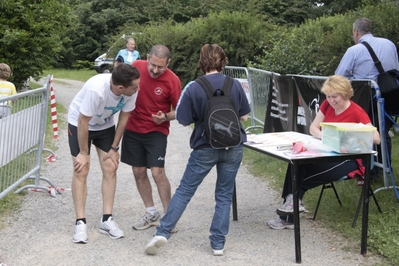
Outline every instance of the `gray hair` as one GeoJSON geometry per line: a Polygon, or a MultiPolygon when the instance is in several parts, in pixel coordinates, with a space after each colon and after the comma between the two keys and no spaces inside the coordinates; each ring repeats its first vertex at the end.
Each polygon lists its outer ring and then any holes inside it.
{"type": "Polygon", "coordinates": [[[158,44],[152,47],[150,53],[149,52],[149,57],[151,57],[153,55],[159,58],[166,58],[168,61],[170,58],[170,52],[168,48],[164,45],[158,44]]]}
{"type": "Polygon", "coordinates": [[[130,37],[126,39],[126,43],[127,45],[130,40],[131,40],[135,42],[136,41],[132,38],[130,37]]]}
{"type": "Polygon", "coordinates": [[[372,28],[372,24],[370,20],[366,18],[360,18],[355,21],[353,25],[353,29],[357,29],[361,35],[362,35],[366,34],[371,33],[372,28]]]}

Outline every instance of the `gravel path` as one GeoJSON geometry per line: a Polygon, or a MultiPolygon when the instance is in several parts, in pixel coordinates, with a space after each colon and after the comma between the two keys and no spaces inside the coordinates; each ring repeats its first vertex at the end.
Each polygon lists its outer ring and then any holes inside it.
{"type": "MultiPolygon", "coordinates": [[[[114,210],[114,217],[125,234],[125,239],[113,240],[98,231],[102,203],[100,189],[101,173],[96,156],[92,156],[91,168],[88,180],[88,196],[86,210],[89,235],[89,242],[85,245],[72,243],[75,217],[70,189],[72,167],[67,138],[66,124],[62,123],[59,139],[55,141],[58,148],[56,162],[43,162],[42,175],[52,181],[58,186],[67,189],[64,193],[53,198],[46,192],[27,192],[22,208],[9,217],[1,217],[5,226],[1,229],[0,254],[0,261],[8,266],[31,265],[295,265],[294,236],[293,230],[273,230],[268,228],[266,221],[275,217],[275,209],[280,203],[279,193],[270,188],[267,182],[249,174],[245,165],[240,168],[237,179],[238,221],[231,224],[225,248],[225,255],[221,257],[212,256],[208,238],[211,219],[214,208],[213,193],[216,173],[212,171],[199,188],[178,224],[179,232],[172,236],[167,245],[155,256],[145,256],[144,248],[154,232],[153,228],[142,231],[132,230],[131,225],[143,215],[144,207],[135,185],[131,168],[122,163],[118,170],[118,182],[114,210]]],[[[302,216],[301,223],[302,265],[374,265],[380,262],[377,256],[364,257],[360,255],[360,239],[355,243],[349,242],[302,216]]],[[[190,127],[183,127],[173,120],[168,143],[166,162],[166,173],[170,180],[173,193],[180,181],[190,152],[189,139],[191,132],[190,127]]],[[[57,102],[66,107],[84,83],[69,80],[55,81],[54,86],[57,102]]],[[[152,194],[159,210],[161,205],[155,185],[152,194]]],[[[66,121],[66,115],[59,115],[59,120],[66,121]]]]}

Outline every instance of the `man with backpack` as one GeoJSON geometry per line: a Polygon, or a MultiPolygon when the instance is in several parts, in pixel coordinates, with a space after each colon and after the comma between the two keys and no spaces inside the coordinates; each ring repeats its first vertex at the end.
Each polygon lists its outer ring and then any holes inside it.
{"type": "Polygon", "coordinates": [[[205,177],[216,164],[217,170],[217,176],[215,192],[216,203],[214,216],[210,228],[210,244],[215,256],[223,255],[226,236],[229,230],[230,212],[236,175],[242,160],[243,148],[242,143],[246,141],[246,134],[240,122],[234,120],[239,119],[245,121],[250,110],[249,104],[244,91],[239,82],[221,74],[228,60],[222,48],[216,44],[206,44],[201,48],[199,65],[205,76],[198,80],[189,83],[183,91],[176,109],[176,118],[180,124],[187,126],[194,123],[195,127],[189,142],[192,150],[190,157],[180,184],[172,198],[168,208],[160,223],[154,236],[147,245],[145,252],[149,255],[155,255],[160,247],[165,245],[177,223],[195,192],[205,177]],[[213,89],[214,93],[208,96],[207,89],[213,89]],[[210,84],[201,86],[205,78],[210,84]],[[238,126],[238,134],[234,131],[238,126]],[[207,114],[210,109],[214,111],[207,114]],[[217,117],[218,113],[222,116],[217,117]]]}

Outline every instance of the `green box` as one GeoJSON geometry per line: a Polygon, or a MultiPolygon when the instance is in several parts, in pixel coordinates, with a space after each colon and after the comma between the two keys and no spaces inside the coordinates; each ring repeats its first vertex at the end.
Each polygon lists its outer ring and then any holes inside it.
{"type": "Polygon", "coordinates": [[[325,123],[323,122],[319,124],[322,128],[322,143],[326,146],[330,148],[334,151],[340,153],[357,153],[368,152],[373,149],[373,138],[376,127],[362,124],[352,123],[325,123]]]}

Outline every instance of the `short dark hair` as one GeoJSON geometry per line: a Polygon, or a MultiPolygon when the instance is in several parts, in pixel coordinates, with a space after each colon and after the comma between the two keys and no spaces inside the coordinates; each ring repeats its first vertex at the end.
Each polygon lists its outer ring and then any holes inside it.
{"type": "Polygon", "coordinates": [[[223,49],[217,44],[205,44],[202,48],[200,52],[200,56],[199,65],[204,74],[208,72],[213,71],[215,70],[219,72],[223,71],[224,67],[228,63],[228,59],[223,49]]]}
{"type": "Polygon", "coordinates": [[[357,29],[361,35],[368,34],[366,33],[371,33],[372,29],[372,23],[369,19],[365,18],[360,18],[356,20],[353,25],[353,29],[357,29]]]}
{"type": "Polygon", "coordinates": [[[119,65],[115,66],[112,72],[112,83],[115,85],[121,85],[126,88],[132,85],[133,81],[139,78],[140,78],[140,74],[137,68],[131,65],[127,64],[117,64],[119,65]]]}

